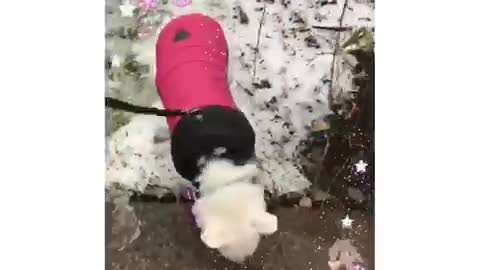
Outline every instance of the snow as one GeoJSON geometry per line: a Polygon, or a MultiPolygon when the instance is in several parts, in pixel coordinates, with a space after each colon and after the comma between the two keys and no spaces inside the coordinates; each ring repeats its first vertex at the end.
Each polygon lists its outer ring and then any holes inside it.
{"type": "MultiPolygon", "coordinates": [[[[189,185],[188,181],[182,179],[175,171],[170,155],[170,146],[168,126],[164,118],[144,115],[139,115],[132,118],[130,122],[116,131],[110,138],[108,146],[109,154],[107,162],[107,187],[114,183],[120,183],[129,190],[133,190],[141,193],[145,192],[148,185],[164,189],[164,192],[156,195],[164,195],[168,190],[178,194],[183,185],[189,185]]],[[[161,109],[161,103],[159,102],[153,105],[161,109]]]]}
{"type": "MultiPolygon", "coordinates": [[[[339,26],[339,20],[345,0],[338,0],[336,4],[323,5],[317,0],[282,0],[259,2],[252,0],[235,1],[231,0],[194,0],[191,6],[178,7],[171,1],[160,1],[158,19],[160,23],[156,33],[175,16],[193,12],[200,12],[217,19],[223,27],[229,46],[229,78],[231,90],[236,102],[246,115],[253,126],[257,136],[256,151],[261,170],[259,182],[272,192],[279,194],[290,192],[301,192],[311,185],[298,168],[298,147],[308,134],[308,129],[313,122],[322,123],[325,116],[329,114],[329,95],[331,72],[336,35],[336,31],[315,29],[311,26],[339,26]],[[264,6],[265,10],[258,49],[256,53],[257,36],[264,6]],[[247,15],[249,24],[242,24],[238,17],[241,11],[247,15]],[[256,89],[252,83],[265,87],[268,80],[270,87],[256,89]]],[[[132,190],[143,192],[150,184],[175,191],[186,182],[175,172],[170,156],[170,147],[165,119],[152,116],[137,115],[132,117],[128,123],[109,136],[109,159],[107,165],[107,184],[120,183],[132,190]]],[[[137,41],[115,38],[107,38],[107,57],[111,55],[125,56],[133,54],[138,62],[151,67],[142,80],[136,80],[121,74],[109,80],[107,92],[113,96],[139,104],[162,106],[156,93],[154,82],[155,67],[154,48],[157,36],[155,32],[151,37],[137,41]]],[[[373,4],[368,1],[350,0],[343,21],[343,26],[361,26],[374,27],[373,4]]],[[[119,15],[118,1],[107,0],[107,11],[112,10],[113,14],[107,14],[107,30],[121,25],[132,23],[119,15]]],[[[347,88],[352,86],[346,83],[340,87],[347,88]]]]}

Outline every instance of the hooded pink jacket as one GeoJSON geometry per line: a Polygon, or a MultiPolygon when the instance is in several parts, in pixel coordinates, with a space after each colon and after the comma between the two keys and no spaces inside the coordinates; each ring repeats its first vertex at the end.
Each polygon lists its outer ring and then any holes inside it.
{"type": "MultiPolygon", "coordinates": [[[[161,31],[156,44],[156,87],[166,109],[198,109],[210,105],[217,105],[236,108],[235,104],[228,86],[228,48],[226,39],[219,23],[209,17],[199,14],[192,14],[175,18],[161,31]]],[[[172,132],[181,117],[171,117],[166,119],[172,132]]]]}

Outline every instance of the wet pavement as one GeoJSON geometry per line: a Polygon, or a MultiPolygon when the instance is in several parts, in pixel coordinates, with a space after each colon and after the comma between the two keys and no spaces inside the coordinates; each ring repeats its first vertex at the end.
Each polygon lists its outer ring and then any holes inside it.
{"type": "MultiPolygon", "coordinates": [[[[126,233],[132,234],[132,231],[115,229],[111,235],[110,257],[112,270],[128,269],[133,270],[203,270],[234,270],[238,269],[261,270],[331,270],[328,264],[329,258],[329,249],[337,239],[351,239],[365,263],[365,269],[374,270],[374,222],[372,213],[359,210],[351,211],[348,216],[354,220],[352,230],[342,229],[340,221],[345,215],[344,209],[323,206],[310,208],[294,207],[278,207],[272,211],[279,217],[279,230],[271,236],[267,236],[261,241],[256,253],[242,265],[236,264],[228,261],[222,257],[215,251],[204,246],[199,237],[199,231],[195,228],[188,203],[133,202],[134,211],[141,223],[141,233],[139,237],[123,249],[119,251],[114,243],[126,233]]],[[[121,224],[112,224],[114,228],[121,227],[121,224]]]]}

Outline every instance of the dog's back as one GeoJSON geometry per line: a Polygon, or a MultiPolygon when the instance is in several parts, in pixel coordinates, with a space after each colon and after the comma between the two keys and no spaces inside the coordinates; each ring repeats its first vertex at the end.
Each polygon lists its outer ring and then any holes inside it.
{"type": "MultiPolygon", "coordinates": [[[[207,16],[199,14],[191,14],[178,17],[169,22],[161,31],[156,44],[156,85],[165,108],[170,109],[195,109],[211,105],[223,106],[235,108],[236,107],[228,86],[228,46],[222,29],[218,22],[207,16]]],[[[176,118],[169,118],[169,124],[172,129],[180,119],[176,118]]]]}
{"type": "Polygon", "coordinates": [[[165,108],[172,110],[196,111],[187,115],[168,118],[172,141],[172,158],[177,172],[183,177],[191,181],[201,172],[198,163],[201,158],[211,158],[216,149],[226,149],[220,156],[241,165],[254,158],[254,151],[255,135],[252,127],[245,116],[236,106],[228,85],[228,46],[221,26],[215,19],[201,14],[190,14],[177,17],[169,22],[160,32],[156,45],[156,86],[165,108]]]}

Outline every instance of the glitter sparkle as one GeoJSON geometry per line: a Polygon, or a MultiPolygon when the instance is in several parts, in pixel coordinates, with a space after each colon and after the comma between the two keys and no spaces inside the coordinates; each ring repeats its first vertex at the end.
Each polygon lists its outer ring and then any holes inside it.
{"type": "Polygon", "coordinates": [[[367,166],[369,165],[362,160],[359,161],[359,162],[355,164],[356,168],[356,171],[360,173],[362,173],[366,172],[366,170],[367,166]]]}
{"type": "Polygon", "coordinates": [[[192,4],[192,0],[175,0],[175,2],[178,8],[179,7],[184,7],[189,5],[192,4]]]}
{"type": "Polygon", "coordinates": [[[354,261],[352,269],[355,270],[365,270],[365,266],[364,268],[360,263],[355,263],[354,261]]]}
{"type": "Polygon", "coordinates": [[[141,7],[147,10],[151,10],[157,8],[157,0],[140,0],[140,3],[139,3],[141,7]]]}
{"type": "Polygon", "coordinates": [[[350,229],[352,228],[352,224],[354,220],[350,219],[348,215],[347,214],[345,218],[341,220],[342,224],[342,228],[346,229],[350,229]]]}

